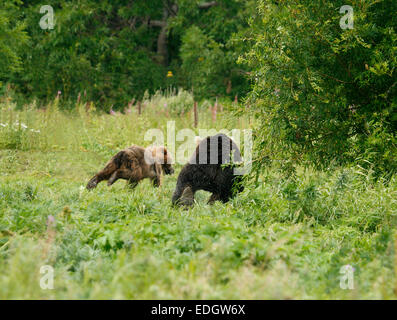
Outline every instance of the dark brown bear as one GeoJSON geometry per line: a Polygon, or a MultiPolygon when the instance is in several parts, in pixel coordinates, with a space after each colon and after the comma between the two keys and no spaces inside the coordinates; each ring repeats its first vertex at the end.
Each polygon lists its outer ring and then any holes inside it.
{"type": "Polygon", "coordinates": [[[227,136],[223,134],[217,134],[217,135],[205,138],[200,142],[190,160],[182,169],[178,177],[177,185],[172,198],[172,203],[181,205],[190,206],[194,203],[194,193],[199,190],[204,190],[212,193],[208,202],[211,204],[217,200],[224,202],[228,201],[234,196],[236,192],[240,192],[244,189],[241,184],[242,176],[233,174],[236,163],[242,163],[241,154],[236,144],[227,136]]]}
{"type": "Polygon", "coordinates": [[[150,178],[154,186],[160,186],[162,174],[172,174],[174,171],[171,164],[172,160],[165,147],[153,147],[145,148],[138,146],[132,146],[117,153],[107,164],[104,169],[95,175],[88,183],[86,187],[88,189],[94,189],[102,180],[107,180],[108,187],[119,179],[123,179],[128,181],[129,185],[133,188],[142,180],[146,178],[150,178]]]}

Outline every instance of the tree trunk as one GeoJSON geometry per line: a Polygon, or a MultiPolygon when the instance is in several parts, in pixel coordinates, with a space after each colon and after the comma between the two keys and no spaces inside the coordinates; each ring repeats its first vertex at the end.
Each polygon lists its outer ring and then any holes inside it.
{"type": "Polygon", "coordinates": [[[163,13],[163,18],[162,20],[163,24],[161,27],[160,33],[159,33],[157,41],[157,53],[159,57],[159,61],[161,64],[166,66],[168,63],[168,43],[167,26],[168,28],[167,22],[168,14],[168,10],[164,8],[163,13]]]}

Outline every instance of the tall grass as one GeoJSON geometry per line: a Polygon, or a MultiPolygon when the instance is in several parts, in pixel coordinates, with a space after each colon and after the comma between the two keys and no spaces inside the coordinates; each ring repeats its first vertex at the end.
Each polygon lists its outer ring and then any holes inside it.
{"type": "MultiPolygon", "coordinates": [[[[177,299],[190,298],[222,299],[309,298],[332,299],[396,299],[396,277],[395,252],[396,248],[397,182],[394,176],[387,185],[367,178],[371,174],[358,168],[337,168],[329,172],[299,169],[295,178],[284,177],[271,167],[256,181],[249,182],[244,191],[228,204],[206,205],[208,193],[198,192],[196,205],[188,211],[172,207],[170,200],[181,165],[176,165],[176,175],[165,177],[163,186],[156,190],[146,180],[131,192],[122,181],[109,188],[103,183],[90,193],[84,189],[87,180],[118,150],[132,144],[147,145],[143,134],[150,128],[166,129],[167,121],[174,120],[178,129],[193,127],[192,105],[189,97],[157,96],[145,98],[140,116],[135,105],[126,113],[105,114],[95,111],[93,105],[79,104],[75,110],[67,112],[58,111],[57,100],[41,111],[30,105],[18,112],[9,104],[1,104],[1,123],[9,125],[0,127],[0,298],[57,299],[72,298],[83,299],[104,298],[177,299]],[[50,265],[55,268],[54,290],[43,290],[40,286],[40,267],[50,265]],[[341,267],[348,264],[354,267],[354,290],[344,290],[340,288],[341,267]],[[48,225],[48,216],[54,216],[56,226],[53,234],[48,225]],[[174,106],[166,112],[163,105],[174,106]]],[[[245,119],[237,119],[230,115],[226,103],[216,122],[211,121],[210,101],[199,106],[199,128],[246,128],[250,123],[245,119]]]]}

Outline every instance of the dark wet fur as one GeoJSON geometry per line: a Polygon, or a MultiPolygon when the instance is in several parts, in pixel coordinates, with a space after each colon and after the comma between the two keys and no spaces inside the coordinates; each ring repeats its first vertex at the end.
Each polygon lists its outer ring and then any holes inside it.
{"type": "Polygon", "coordinates": [[[188,164],[183,167],[178,177],[177,185],[172,198],[173,204],[192,205],[194,201],[194,193],[199,190],[204,190],[212,193],[208,203],[212,203],[217,200],[224,202],[229,201],[237,192],[241,192],[244,189],[241,183],[242,179],[242,175],[234,175],[233,171],[237,163],[242,161],[241,155],[237,146],[230,138],[223,134],[218,134],[214,136],[205,138],[197,147],[188,164]]]}

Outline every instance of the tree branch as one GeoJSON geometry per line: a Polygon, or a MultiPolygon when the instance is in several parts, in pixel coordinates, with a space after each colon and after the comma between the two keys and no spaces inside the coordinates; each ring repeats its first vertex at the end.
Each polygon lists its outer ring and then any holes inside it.
{"type": "Polygon", "coordinates": [[[149,23],[150,26],[159,27],[163,27],[167,26],[167,22],[164,20],[150,20],[149,23]]]}
{"type": "Polygon", "coordinates": [[[215,1],[210,1],[212,2],[206,2],[198,4],[198,8],[201,9],[207,9],[214,6],[218,5],[219,4],[215,1]]]}

